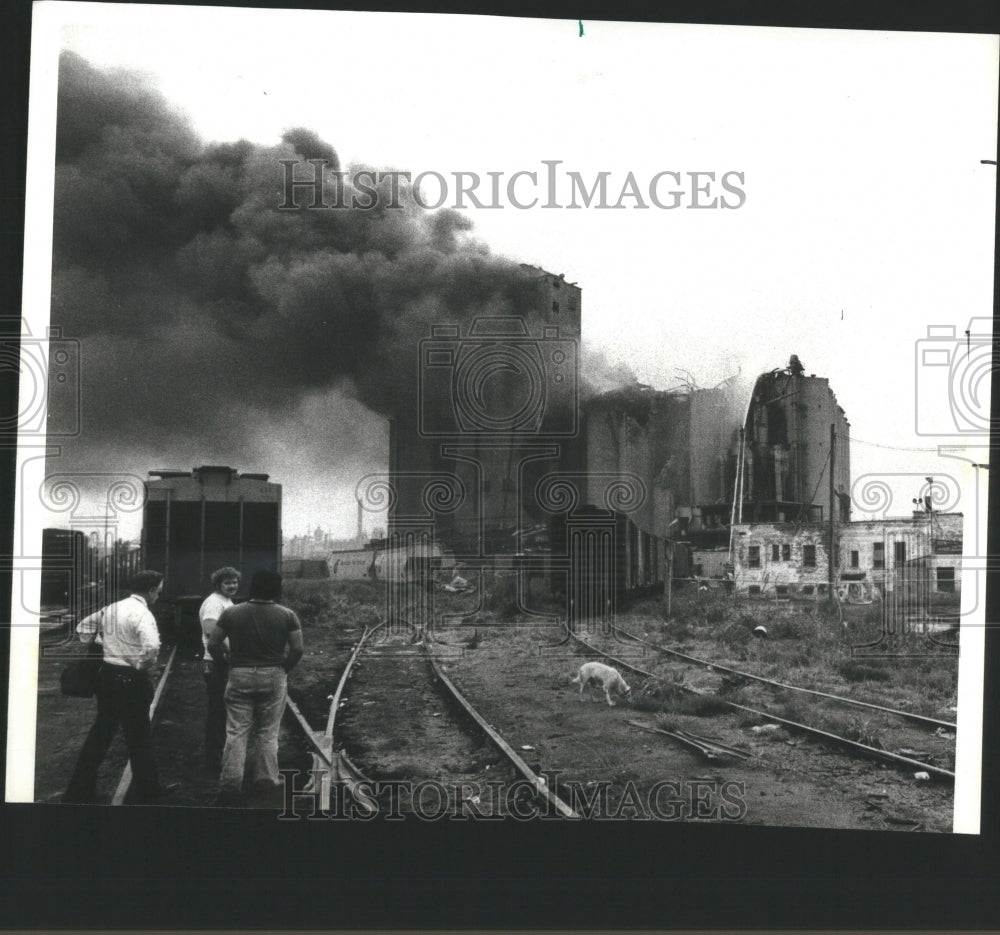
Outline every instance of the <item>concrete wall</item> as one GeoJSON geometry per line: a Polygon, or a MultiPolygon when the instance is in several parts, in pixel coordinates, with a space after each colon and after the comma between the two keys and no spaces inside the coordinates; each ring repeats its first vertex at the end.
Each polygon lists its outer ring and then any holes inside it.
{"type": "Polygon", "coordinates": [[[746,446],[750,480],[745,495],[744,520],[763,521],[795,521],[820,521],[829,518],[829,472],[830,424],[834,425],[836,434],[834,478],[835,489],[846,496],[850,488],[849,424],[825,378],[780,371],[761,375],[756,382],[746,425],[746,446]],[[798,506],[803,503],[810,505],[809,516],[800,517],[798,506]]]}
{"type": "Polygon", "coordinates": [[[677,503],[690,503],[691,475],[688,439],[690,428],[690,409],[687,395],[663,393],[632,387],[606,394],[585,403],[586,467],[586,503],[605,509],[604,494],[610,478],[636,476],[642,480],[645,490],[644,502],[628,512],[629,519],[642,531],[655,536],[667,536],[677,503]]]}
{"type": "MultiPolygon", "coordinates": [[[[420,404],[416,374],[421,361],[416,346],[412,361],[399,361],[400,367],[411,368],[414,375],[412,406],[394,416],[390,429],[390,473],[397,501],[389,516],[390,529],[405,521],[405,517],[427,515],[422,493],[435,474],[448,473],[457,475],[466,488],[466,498],[456,510],[431,512],[437,536],[462,554],[488,555],[512,551],[517,541],[513,533],[518,529],[548,519],[535,498],[535,484],[545,473],[583,471],[583,456],[581,436],[521,436],[512,441],[485,430],[479,433],[457,431],[453,437],[424,437],[419,432],[420,404]]],[[[548,351],[579,344],[583,292],[578,286],[540,268],[522,265],[526,279],[535,279],[538,289],[527,325],[529,342],[537,339],[544,365],[549,363],[548,351]],[[558,326],[558,337],[545,336],[543,328],[558,326]]],[[[499,375],[487,384],[486,393],[505,393],[505,378],[517,383],[518,402],[524,393],[524,374],[499,375]]],[[[547,394],[546,406],[569,402],[568,409],[575,407],[579,388],[566,379],[562,396],[547,394]]],[[[451,392],[446,381],[433,384],[446,426],[451,392]]],[[[455,343],[460,347],[469,336],[471,313],[455,343]]],[[[506,413],[509,407],[500,406],[498,411],[506,413]]]]}
{"type": "Polygon", "coordinates": [[[737,381],[733,380],[721,387],[694,391],[689,395],[690,417],[689,441],[691,484],[691,505],[711,504],[720,499],[732,501],[733,491],[730,473],[735,477],[735,465],[729,468],[730,451],[735,452],[735,445],[743,418],[746,401],[739,392],[737,381]]]}

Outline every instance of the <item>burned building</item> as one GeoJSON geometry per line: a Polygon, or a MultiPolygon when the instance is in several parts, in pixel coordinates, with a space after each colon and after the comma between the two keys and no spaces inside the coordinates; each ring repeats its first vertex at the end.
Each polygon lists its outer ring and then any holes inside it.
{"type": "Polygon", "coordinates": [[[837,521],[850,520],[850,470],[849,423],[825,377],[805,376],[797,358],[793,356],[788,368],[761,375],[754,386],[740,448],[736,453],[736,462],[743,465],[742,492],[737,495],[737,521],[770,522],[821,522],[830,517],[830,471],[833,471],[833,508],[837,521]]]}
{"type": "Polygon", "coordinates": [[[583,407],[587,474],[592,478],[587,502],[599,507],[606,474],[642,478],[644,489],[641,501],[623,516],[620,533],[619,587],[631,592],[663,581],[668,561],[673,577],[721,577],[732,569],[732,530],[744,522],[821,522],[830,515],[830,503],[838,523],[850,519],[849,424],[825,377],[806,376],[794,355],[788,366],[758,376],[748,402],[735,379],[714,388],[664,392],[635,384],[588,400],[583,407]]]}
{"type": "Polygon", "coordinates": [[[712,389],[691,388],[682,392],[658,391],[636,384],[590,399],[582,406],[588,481],[587,502],[600,507],[608,477],[617,476],[622,483],[639,478],[642,484],[634,505],[622,516],[623,552],[619,583],[627,592],[662,583],[668,558],[675,574],[686,578],[690,572],[690,545],[703,530],[701,503],[714,504],[726,500],[725,454],[739,428],[741,404],[739,389],[732,380],[712,389]],[[673,543],[683,543],[685,548],[675,549],[673,543]]]}
{"type": "Polygon", "coordinates": [[[520,274],[531,290],[531,305],[520,314],[481,315],[466,323],[432,325],[420,344],[412,406],[396,414],[390,421],[390,474],[393,500],[389,507],[390,537],[430,528],[459,555],[474,558],[516,553],[523,548],[526,534],[547,524],[548,515],[538,502],[539,483],[546,475],[580,470],[581,460],[578,400],[578,346],[580,337],[581,289],[575,284],[538,268],[522,266],[520,274]]]}
{"type": "Polygon", "coordinates": [[[749,398],[735,378],[707,390],[690,385],[664,392],[636,383],[587,397],[580,386],[576,355],[580,336],[581,290],[575,285],[535,267],[522,267],[522,275],[534,288],[530,314],[470,317],[461,325],[431,325],[420,347],[413,405],[396,414],[390,425],[390,536],[399,544],[433,535],[460,560],[515,565],[549,580],[552,592],[567,592],[570,604],[604,613],[623,596],[662,585],[666,576],[721,575],[731,567],[732,528],[746,521],[820,521],[828,515],[831,462],[837,516],[846,519],[850,477],[849,425],[825,378],[804,375],[796,357],[787,368],[760,375],[749,398]]]}
{"type": "Polygon", "coordinates": [[[962,514],[928,510],[915,511],[911,516],[846,522],[835,526],[832,563],[830,559],[830,528],[828,523],[765,523],[736,525],[733,551],[737,595],[773,599],[824,599],[829,596],[832,566],[833,585],[841,602],[858,604],[887,601],[910,613],[937,614],[957,613],[961,591],[962,514]]]}

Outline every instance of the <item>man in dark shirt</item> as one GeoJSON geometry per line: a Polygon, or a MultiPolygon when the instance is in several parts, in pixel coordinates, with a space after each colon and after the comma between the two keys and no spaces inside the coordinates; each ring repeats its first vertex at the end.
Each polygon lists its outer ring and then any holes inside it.
{"type": "Polygon", "coordinates": [[[249,602],[223,610],[209,638],[208,650],[217,663],[223,661],[223,643],[228,637],[230,670],[225,695],[227,721],[217,805],[232,805],[240,803],[250,734],[254,739],[250,761],[250,778],[257,790],[274,788],[278,783],[278,731],[286,700],[287,676],[303,655],[303,643],[300,621],[292,610],[276,602],[281,595],[282,577],[274,571],[258,570],[251,579],[249,602]]]}

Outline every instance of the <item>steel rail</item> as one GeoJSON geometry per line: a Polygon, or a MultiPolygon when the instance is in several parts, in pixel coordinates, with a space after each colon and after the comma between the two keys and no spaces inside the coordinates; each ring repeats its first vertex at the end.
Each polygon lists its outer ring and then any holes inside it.
{"type": "MultiPolygon", "coordinates": [[[[754,709],[689,688],[684,688],[687,692],[702,697],[713,697],[730,707],[795,729],[810,735],[815,735],[878,759],[913,768],[947,779],[955,780],[955,773],[941,768],[886,751],[807,725],[785,719],[767,712],[754,709]]],[[[629,670],[646,677],[659,680],[659,676],[631,664],[593,646],[567,628],[569,635],[587,648],[629,670]]]]}
{"type": "Polygon", "coordinates": [[[334,695],[328,696],[331,702],[325,730],[323,735],[313,729],[291,696],[286,698],[286,706],[292,713],[299,724],[310,746],[313,766],[310,772],[311,778],[304,791],[309,792],[315,791],[315,785],[319,784],[320,810],[329,811],[331,784],[337,782],[343,783],[356,801],[370,812],[376,808],[370,797],[359,787],[359,783],[370,782],[342,751],[333,752],[333,734],[336,714],[345,685],[363,644],[367,638],[385,623],[372,628],[366,628],[352,653],[339,681],[334,695]]]}
{"type": "Polygon", "coordinates": [[[303,791],[309,793],[314,792],[317,782],[319,786],[321,812],[328,812],[330,807],[330,792],[332,783],[337,782],[345,786],[354,800],[370,814],[377,811],[377,805],[359,785],[366,782],[371,787],[371,782],[347,757],[341,750],[336,753],[326,746],[324,737],[312,729],[308,722],[292,698],[286,698],[286,707],[293,713],[312,749],[311,753],[313,765],[310,779],[303,791]]]}
{"type": "MultiPolygon", "coordinates": [[[[152,724],[160,701],[164,691],[177,651],[176,643],[171,652],[165,667],[158,681],[149,709],[149,719],[152,724]]],[[[111,805],[116,806],[122,805],[131,785],[132,777],[131,763],[127,762],[123,770],[120,780],[112,797],[111,805]]]]}
{"type": "Polygon", "coordinates": [[[326,764],[327,770],[334,765],[333,758],[323,749],[322,736],[313,730],[293,699],[286,695],[286,709],[292,712],[302,729],[309,744],[313,749],[313,755],[322,759],[326,764]]]}
{"type": "Polygon", "coordinates": [[[784,683],[761,676],[740,671],[727,666],[707,661],[643,639],[623,629],[615,627],[613,631],[655,650],[684,660],[693,664],[702,665],[714,670],[757,681],[784,689],[810,694],[850,705],[886,712],[916,722],[957,731],[957,724],[909,712],[803,687],[784,683]]]}
{"type": "Polygon", "coordinates": [[[687,746],[697,750],[709,759],[717,759],[721,756],[733,759],[746,759],[752,754],[748,751],[726,745],[680,730],[672,731],[629,720],[629,724],[642,730],[668,736],[687,746]]]}
{"type": "Polygon", "coordinates": [[[525,778],[564,818],[580,818],[579,814],[550,789],[544,779],[535,774],[524,760],[519,756],[493,727],[489,725],[445,674],[434,658],[430,649],[425,642],[424,647],[425,653],[437,677],[462,707],[525,778]]]}
{"type": "MultiPolygon", "coordinates": [[[[335,777],[346,785],[356,801],[373,811],[375,807],[368,804],[372,801],[366,796],[359,797],[358,783],[367,780],[342,751],[335,757],[333,750],[333,739],[336,717],[342,695],[353,666],[367,638],[387,623],[383,622],[372,629],[366,626],[345,667],[334,693],[330,698],[331,702],[322,744],[328,760],[333,760],[334,768],[331,772],[331,779],[335,777]]],[[[330,799],[330,782],[322,784],[320,790],[320,807],[325,811],[329,809],[330,799]]]]}
{"type": "Polygon", "coordinates": [[[343,671],[334,694],[331,699],[331,704],[324,735],[326,744],[332,749],[335,720],[341,697],[351,670],[360,652],[363,645],[369,636],[385,625],[384,622],[373,628],[366,627],[354,649],[343,671]]]}

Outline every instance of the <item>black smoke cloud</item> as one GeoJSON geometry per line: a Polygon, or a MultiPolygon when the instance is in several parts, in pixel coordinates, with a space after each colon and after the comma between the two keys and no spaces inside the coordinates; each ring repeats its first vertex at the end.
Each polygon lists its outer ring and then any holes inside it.
{"type": "MultiPolygon", "coordinates": [[[[83,434],[76,448],[107,452],[119,449],[154,460],[173,452],[205,451],[205,458],[250,456],[258,469],[262,430],[302,416],[304,401],[331,401],[331,421],[303,427],[301,466],[306,472],[329,462],[332,448],[364,446],[355,421],[366,409],[382,416],[414,415],[418,344],[435,322],[466,324],[480,314],[530,315],[538,306],[537,281],[517,264],[494,255],[470,237],[468,218],[454,211],[425,212],[404,195],[393,208],[387,187],[373,209],[283,211],[283,159],[321,158],[340,168],[334,148],[307,129],[289,130],[277,146],[263,147],[245,141],[205,144],[155,89],[128,73],[101,71],[69,52],[60,61],[56,158],[52,322],[81,342],[83,434]]],[[[311,166],[302,165],[296,176],[311,175],[311,166]]]]}

